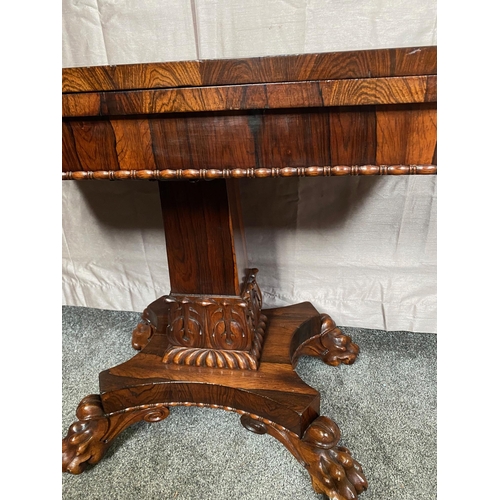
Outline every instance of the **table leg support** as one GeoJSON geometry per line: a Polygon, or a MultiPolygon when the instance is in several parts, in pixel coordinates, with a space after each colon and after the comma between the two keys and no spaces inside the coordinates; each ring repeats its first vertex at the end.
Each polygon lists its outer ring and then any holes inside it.
{"type": "Polygon", "coordinates": [[[368,484],[360,465],[351,455],[347,448],[338,446],[340,438],[340,431],[336,423],[325,416],[320,416],[313,421],[307,429],[302,438],[286,429],[253,420],[247,416],[241,416],[241,424],[249,430],[258,434],[267,433],[281,442],[310,474],[313,487],[316,492],[325,494],[330,500],[348,500],[357,499],[359,494],[367,489],[368,484]]]}
{"type": "Polygon", "coordinates": [[[346,448],[339,446],[340,432],[337,425],[327,417],[319,415],[320,394],[301,380],[293,368],[301,355],[316,356],[330,364],[353,363],[359,349],[349,337],[341,332],[329,316],[319,314],[309,302],[261,312],[269,319],[259,366],[256,370],[201,367],[165,363],[164,354],[170,347],[164,315],[156,314],[164,300],[150,304],[143,316],[143,320],[134,331],[134,340],[141,345],[141,351],[128,361],[100,374],[101,394],[84,397],[77,410],[77,421],[70,426],[67,436],[63,440],[63,471],[80,474],[88,464],[96,464],[105,454],[112,440],[124,429],[140,421],[157,422],[167,417],[172,406],[192,406],[216,408],[240,413],[243,426],[256,433],[268,433],[280,441],[309,472],[314,490],[334,500],[352,500],[368,486],[361,467],[346,448]]]}
{"type": "Polygon", "coordinates": [[[359,352],[359,346],[353,342],[349,336],[342,333],[330,316],[323,314],[321,316],[321,326],[320,333],[306,340],[296,351],[292,359],[294,364],[300,356],[306,355],[320,358],[325,363],[332,366],[337,366],[342,363],[350,365],[355,361],[359,352]]]}
{"type": "Polygon", "coordinates": [[[169,408],[162,404],[146,405],[108,414],[104,411],[100,395],[93,394],[86,397],[79,404],[76,413],[78,420],[71,425],[66,436],[62,442],[62,471],[74,474],[79,474],[84,471],[87,465],[98,463],[104,456],[114,438],[128,427],[140,421],[157,422],[166,418],[169,414],[169,408]]]}
{"type": "Polygon", "coordinates": [[[165,229],[171,291],[148,306],[132,335],[132,346],[139,351],[133,358],[100,374],[100,394],[85,397],[77,409],[77,421],[71,425],[63,443],[63,470],[78,475],[89,464],[96,464],[105,454],[112,440],[124,429],[142,420],[155,422],[166,418],[172,406],[196,406],[222,409],[239,413],[244,426],[256,432],[266,432],[278,439],[310,473],[314,489],[336,500],[352,500],[366,488],[366,480],[359,465],[345,448],[338,446],[340,432],[334,421],[320,415],[320,394],[301,380],[294,368],[301,355],[315,356],[332,366],[354,363],[360,349],[349,336],[344,335],[329,316],[320,313],[309,303],[262,311],[262,295],[256,280],[257,270],[248,267],[236,184],[214,181],[209,183],[160,183],[160,195],[165,229]]]}

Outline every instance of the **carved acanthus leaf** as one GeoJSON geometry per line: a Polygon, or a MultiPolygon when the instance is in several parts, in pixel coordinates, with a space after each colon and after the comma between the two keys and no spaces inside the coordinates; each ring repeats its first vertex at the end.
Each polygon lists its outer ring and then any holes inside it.
{"type": "Polygon", "coordinates": [[[258,370],[260,355],[262,350],[264,334],[267,322],[267,318],[261,314],[258,326],[254,334],[254,339],[252,347],[250,351],[244,351],[217,349],[189,348],[178,346],[170,346],[163,358],[163,362],[181,365],[215,368],[250,370],[258,370]]]}

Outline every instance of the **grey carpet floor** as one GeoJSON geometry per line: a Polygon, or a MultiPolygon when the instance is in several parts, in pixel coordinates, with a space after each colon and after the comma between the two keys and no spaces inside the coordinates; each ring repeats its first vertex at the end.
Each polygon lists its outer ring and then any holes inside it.
{"type": "MultiPolygon", "coordinates": [[[[437,498],[436,417],[436,361],[437,339],[435,334],[382,331],[342,327],[361,348],[358,360],[351,366],[331,367],[314,358],[301,358],[296,370],[303,380],[321,392],[321,413],[336,421],[342,432],[341,444],[348,447],[363,467],[369,483],[369,489],[360,495],[360,500],[431,500],[437,498]]],[[[253,434],[242,427],[237,414],[206,408],[173,407],[169,417],[158,423],[137,423],[118,436],[101,462],[78,475],[63,474],[63,499],[110,500],[156,500],[161,499],[190,500],[257,500],[289,499],[318,500],[324,497],[313,492],[309,475],[280,443],[270,436],[253,434]]],[[[127,360],[135,354],[129,341],[141,314],[64,306],[63,311],[62,435],[75,419],[75,409],[83,396],[99,392],[98,373],[127,360]]]]}

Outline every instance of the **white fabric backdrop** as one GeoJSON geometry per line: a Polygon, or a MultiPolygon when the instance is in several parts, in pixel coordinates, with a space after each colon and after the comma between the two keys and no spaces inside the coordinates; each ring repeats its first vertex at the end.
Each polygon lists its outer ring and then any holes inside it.
{"type": "MultiPolygon", "coordinates": [[[[395,330],[436,332],[436,177],[353,177],[339,178],[245,180],[240,183],[250,265],[260,268],[259,279],[266,308],[310,300],[320,312],[329,313],[340,325],[395,330]]],[[[134,0],[63,0],[63,67],[197,59],[241,57],[374,48],[436,45],[436,0],[409,1],[405,0],[282,0],[268,1],[194,0],[188,1],[134,0]]],[[[63,182],[63,304],[140,311],[149,303],[170,290],[164,240],[156,182],[84,182],[63,182]]]]}

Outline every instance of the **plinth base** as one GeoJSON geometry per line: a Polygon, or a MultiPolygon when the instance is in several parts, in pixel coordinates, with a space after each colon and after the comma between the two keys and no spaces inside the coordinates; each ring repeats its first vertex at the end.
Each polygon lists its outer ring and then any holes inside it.
{"type": "Polygon", "coordinates": [[[63,440],[63,471],[75,474],[81,473],[88,464],[95,464],[103,457],[113,439],[122,431],[131,425],[142,420],[154,423],[167,417],[171,406],[202,406],[239,412],[243,426],[253,432],[270,434],[281,442],[309,472],[315,491],[336,500],[356,499],[358,494],[366,489],[367,483],[359,463],[353,459],[347,449],[339,446],[340,432],[336,424],[326,416],[319,416],[320,396],[318,392],[303,382],[293,369],[301,355],[313,355],[332,365],[353,363],[359,350],[347,335],[343,335],[329,316],[319,314],[311,304],[303,303],[294,306],[263,311],[269,320],[258,370],[236,370],[167,364],[162,360],[168,345],[167,336],[154,333],[141,343],[142,351],[128,361],[100,374],[100,395],[91,395],[83,399],[77,410],[77,421],[70,426],[67,436],[63,440]]]}

